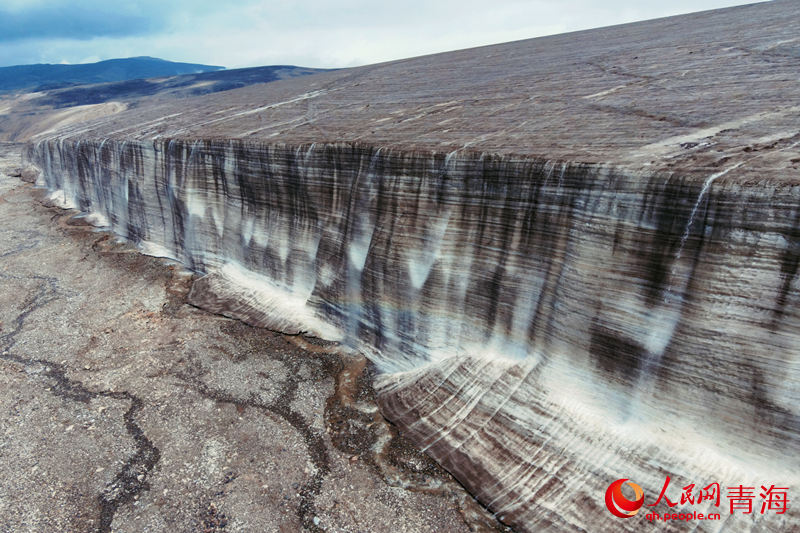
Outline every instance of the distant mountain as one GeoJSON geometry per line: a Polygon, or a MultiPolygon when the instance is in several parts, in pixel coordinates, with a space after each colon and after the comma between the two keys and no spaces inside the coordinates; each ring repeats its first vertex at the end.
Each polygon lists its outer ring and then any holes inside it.
{"type": "Polygon", "coordinates": [[[111,101],[124,101],[128,102],[144,97],[159,95],[165,97],[187,97],[235,89],[258,83],[265,83],[283,79],[325,72],[327,70],[285,65],[277,65],[197,73],[151,79],[137,79],[106,83],[81,85],[47,91],[35,101],[38,106],[45,105],[60,108],[101,103],[111,101]]]}
{"type": "Polygon", "coordinates": [[[69,86],[121,81],[145,78],[153,78],[224,70],[225,67],[196,64],[173,62],[145,56],[122,59],[113,59],[94,63],[67,65],[61,64],[41,64],[0,67],[0,92],[6,92],[23,90],[28,91],[50,90],[69,86]]]}
{"type": "Polygon", "coordinates": [[[267,66],[227,70],[203,65],[191,65],[146,58],[106,61],[90,65],[75,65],[70,67],[92,67],[105,64],[127,65],[148,62],[158,67],[169,66],[169,70],[162,69],[143,71],[127,70],[129,75],[155,76],[147,79],[126,79],[110,82],[78,84],[73,81],[55,81],[43,74],[48,67],[63,67],[63,65],[36,65],[0,68],[0,142],[23,142],[38,133],[49,130],[59,125],[98,117],[137,107],[146,102],[165,101],[236,89],[252,85],[326,72],[326,70],[286,65],[267,66]],[[9,72],[31,72],[40,68],[40,77],[28,76],[28,83],[34,83],[28,90],[19,88],[22,84],[17,80],[16,89],[8,89],[9,78],[14,81],[9,72]],[[191,69],[189,74],[174,74],[175,67],[191,69]],[[212,71],[198,72],[200,68],[216,69],[212,71]]]}

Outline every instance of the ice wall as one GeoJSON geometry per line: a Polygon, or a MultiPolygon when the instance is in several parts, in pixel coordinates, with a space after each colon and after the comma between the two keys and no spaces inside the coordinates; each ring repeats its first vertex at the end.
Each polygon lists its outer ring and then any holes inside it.
{"type": "MultiPolygon", "coordinates": [[[[461,480],[480,500],[521,531],[640,530],[642,521],[616,519],[603,506],[604,489],[614,480],[629,477],[644,488],[647,504],[655,501],[667,475],[672,476],[671,500],[689,483],[798,486],[800,336],[800,186],[787,181],[735,180],[735,164],[701,177],[638,173],[610,167],[475,153],[417,153],[356,144],[279,145],[237,140],[98,140],[55,138],[28,145],[26,159],[43,170],[42,183],[65,205],[90,213],[147,253],[171,257],[206,275],[192,288],[192,302],[251,323],[291,332],[306,331],[350,344],[367,354],[382,372],[378,382],[384,413],[461,480]]],[[[778,516],[732,516],[722,503],[726,528],[777,532],[799,524],[796,511],[778,516]]],[[[717,531],[722,523],[700,522],[698,531],[717,531]]],[[[662,529],[684,530],[685,524],[666,525],[662,529]]]]}

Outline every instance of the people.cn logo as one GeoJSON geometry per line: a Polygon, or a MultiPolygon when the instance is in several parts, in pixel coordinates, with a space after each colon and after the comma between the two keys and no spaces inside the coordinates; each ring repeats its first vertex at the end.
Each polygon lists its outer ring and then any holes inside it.
{"type": "Polygon", "coordinates": [[[606,505],[609,511],[616,516],[622,518],[629,518],[635,516],[643,505],[644,501],[643,491],[640,486],[625,479],[619,479],[611,484],[608,488],[605,494],[606,505]],[[629,500],[622,494],[621,487],[625,482],[634,490],[635,498],[633,501],[629,500]]]}

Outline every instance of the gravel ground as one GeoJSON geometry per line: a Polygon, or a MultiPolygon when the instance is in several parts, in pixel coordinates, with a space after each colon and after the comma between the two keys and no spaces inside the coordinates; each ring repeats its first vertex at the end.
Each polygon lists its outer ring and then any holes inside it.
{"type": "Polygon", "coordinates": [[[170,262],[141,255],[127,245],[84,224],[74,213],[41,204],[42,193],[18,178],[19,147],[0,144],[0,512],[0,531],[137,531],[282,531],[401,532],[502,530],[449,475],[403,440],[378,412],[370,385],[371,368],[362,358],[313,339],[279,334],[213,315],[184,303],[193,275],[170,262]]]}

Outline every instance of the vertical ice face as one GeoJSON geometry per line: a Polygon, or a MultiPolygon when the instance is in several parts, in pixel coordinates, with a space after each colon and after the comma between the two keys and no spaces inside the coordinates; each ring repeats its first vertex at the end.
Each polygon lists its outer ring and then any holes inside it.
{"type": "MultiPolygon", "coordinates": [[[[639,174],[561,162],[507,158],[464,152],[447,154],[413,153],[348,144],[289,146],[230,140],[78,140],[67,138],[41,141],[28,147],[27,159],[42,168],[44,184],[65,203],[104,219],[115,232],[153,251],[172,256],[205,275],[192,290],[193,302],[252,323],[292,332],[305,331],[345,341],[365,352],[383,372],[379,383],[384,412],[497,512],[522,529],[590,529],[608,519],[599,507],[585,513],[568,502],[598,500],[610,481],[625,476],[652,490],[660,486],[658,466],[687,483],[727,475],[730,483],[769,481],[796,483],[800,469],[792,453],[800,431],[797,387],[786,384],[798,379],[800,304],[797,275],[800,252],[800,199],[797,187],[785,184],[742,186],[721,173],[699,178],[639,174]],[[681,479],[692,473],[704,479],[681,479]]],[[[621,531],[634,526],[613,522],[621,531]]]]}

